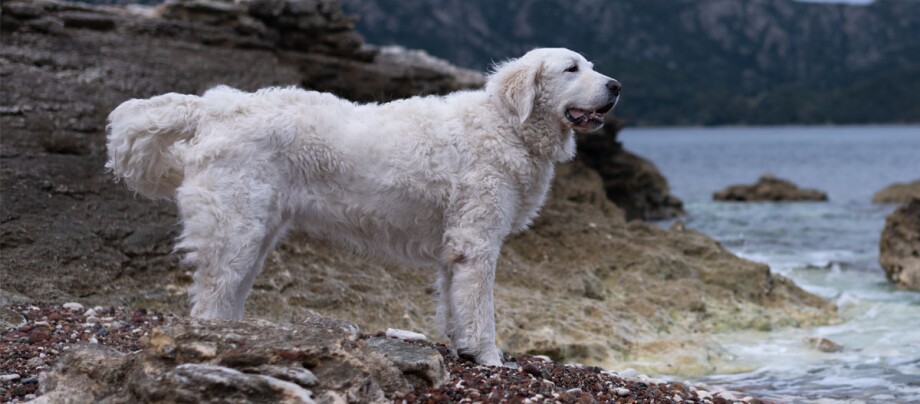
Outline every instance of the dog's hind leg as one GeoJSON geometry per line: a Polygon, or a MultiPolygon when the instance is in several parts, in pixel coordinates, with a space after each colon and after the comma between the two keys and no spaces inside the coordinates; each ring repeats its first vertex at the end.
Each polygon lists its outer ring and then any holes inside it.
{"type": "Polygon", "coordinates": [[[187,251],[186,262],[195,266],[194,283],[189,292],[192,304],[191,316],[212,319],[242,319],[244,304],[255,278],[261,271],[265,258],[285,229],[285,222],[274,191],[267,182],[234,170],[211,167],[204,171],[189,177],[177,191],[177,199],[184,229],[176,248],[187,251]]]}
{"type": "MultiPolygon", "coordinates": [[[[451,295],[452,273],[449,265],[440,265],[439,270],[437,284],[438,293],[437,320],[440,329],[443,335],[452,341],[457,332],[455,328],[453,301],[451,295]]],[[[456,355],[456,345],[451,347],[456,355]]]]}

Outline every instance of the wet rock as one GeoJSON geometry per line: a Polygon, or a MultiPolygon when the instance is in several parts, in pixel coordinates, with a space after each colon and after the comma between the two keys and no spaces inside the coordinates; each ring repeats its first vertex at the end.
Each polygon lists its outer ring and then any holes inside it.
{"type": "Polygon", "coordinates": [[[908,203],[901,206],[887,217],[885,227],[881,235],[879,260],[889,280],[899,286],[915,290],[920,290],[920,199],[913,199],[908,203]]]}
{"type": "Polygon", "coordinates": [[[920,199],[920,179],[907,183],[895,183],[875,193],[872,199],[873,203],[891,203],[904,204],[908,203],[913,199],[920,199]]]}
{"type": "Polygon", "coordinates": [[[155,329],[145,343],[146,349],[135,355],[127,355],[99,345],[80,345],[72,347],[49,373],[43,374],[41,384],[42,400],[57,402],[72,395],[85,402],[111,401],[212,402],[282,402],[299,403],[312,402],[314,396],[332,392],[343,394],[352,401],[363,402],[376,401],[439,384],[448,377],[441,355],[432,348],[390,339],[361,340],[358,328],[349,322],[314,316],[300,324],[278,324],[257,320],[237,322],[182,319],[155,329]]]}
{"type": "Polygon", "coordinates": [[[778,178],[769,174],[764,174],[754,185],[732,185],[721,191],[713,193],[713,200],[745,202],[766,201],[778,202],[787,201],[828,201],[827,193],[813,189],[806,189],[800,188],[790,181],[778,178]]]}
{"type": "Polygon", "coordinates": [[[810,336],[805,338],[805,342],[810,346],[822,352],[830,353],[837,352],[843,350],[844,346],[824,337],[810,336]]]}

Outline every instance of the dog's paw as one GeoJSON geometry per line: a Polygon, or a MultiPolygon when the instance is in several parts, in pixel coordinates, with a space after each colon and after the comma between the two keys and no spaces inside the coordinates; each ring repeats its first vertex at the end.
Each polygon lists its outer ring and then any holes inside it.
{"type": "Polygon", "coordinates": [[[502,360],[503,355],[500,351],[496,349],[486,351],[482,352],[476,357],[476,362],[482,365],[489,366],[494,366],[501,367],[505,366],[502,360]]]}

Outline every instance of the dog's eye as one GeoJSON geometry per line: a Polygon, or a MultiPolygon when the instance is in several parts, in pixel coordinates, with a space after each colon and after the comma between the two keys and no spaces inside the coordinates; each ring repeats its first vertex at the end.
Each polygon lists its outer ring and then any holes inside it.
{"type": "Polygon", "coordinates": [[[565,72],[578,72],[579,69],[577,64],[565,69],[565,72]]]}

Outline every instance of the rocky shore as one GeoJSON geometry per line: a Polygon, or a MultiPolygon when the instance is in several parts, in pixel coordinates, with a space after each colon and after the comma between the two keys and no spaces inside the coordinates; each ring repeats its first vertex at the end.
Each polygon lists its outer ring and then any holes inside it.
{"type": "MultiPolygon", "coordinates": [[[[192,275],[171,252],[178,228],[173,204],[138,199],[104,172],[104,129],[107,112],[124,100],[169,92],[198,93],[218,83],[250,90],[270,85],[297,85],[336,93],[355,100],[385,100],[417,94],[445,92],[482,85],[482,74],[457,68],[416,51],[368,46],[354,33],[352,17],[343,14],[335,1],[283,0],[169,2],[159,8],[95,6],[55,1],[10,0],[2,3],[0,74],[2,81],[0,168],[4,197],[0,210],[0,302],[19,314],[35,302],[80,302],[86,307],[103,306],[99,320],[110,337],[100,337],[99,327],[83,328],[89,316],[51,327],[52,306],[36,305],[42,313],[27,320],[49,324],[13,329],[14,341],[31,338],[65,344],[80,340],[104,345],[134,331],[110,331],[103,316],[149,333],[165,317],[104,308],[122,306],[183,315],[187,313],[187,291],[192,275]]],[[[612,124],[604,134],[579,139],[580,160],[560,167],[547,206],[532,230],[509,239],[498,263],[496,303],[500,349],[521,355],[544,355],[556,362],[579,362],[615,369],[635,367],[641,371],[691,375],[705,373],[724,357],[718,347],[706,342],[706,333],[828,323],[836,318],[834,306],[770,272],[769,267],[738,258],[709,237],[677,223],[667,230],[629,218],[666,218],[681,213],[680,202],[668,193],[666,182],[652,164],[621,149],[612,124]]],[[[266,321],[258,327],[300,329],[304,320],[318,315],[351,321],[366,330],[407,329],[437,336],[432,320],[434,271],[388,266],[355,256],[339,248],[294,235],[270,255],[248,301],[246,317],[266,321]]],[[[455,394],[456,379],[445,384],[411,391],[379,389],[386,398],[401,394],[423,401],[441,394],[455,394]]],[[[557,384],[559,395],[576,388],[591,394],[629,386],[612,379],[596,379],[603,388],[542,378],[557,384]]],[[[137,354],[128,335],[120,354],[106,353],[107,357],[143,356],[157,362],[150,352],[137,354]]],[[[3,342],[4,358],[20,356],[29,342],[3,342]]],[[[46,354],[42,366],[53,366],[62,349],[46,354]]],[[[327,388],[301,386],[320,398],[327,388]]],[[[4,363],[3,375],[18,372],[18,366],[4,363]]],[[[657,387],[662,394],[684,394],[674,388],[657,387]]],[[[170,361],[172,367],[157,368],[164,375],[182,364],[170,361]]],[[[616,400],[640,400],[631,393],[616,400]]],[[[217,336],[238,332],[214,329],[217,336]]],[[[549,372],[571,368],[555,364],[549,372]]],[[[176,319],[188,329],[190,320],[176,319]]],[[[515,356],[524,364],[530,356],[515,356]]]]}
{"type": "Polygon", "coordinates": [[[781,179],[770,174],[766,174],[761,176],[755,184],[747,185],[733,185],[713,194],[713,199],[719,201],[748,202],[768,201],[772,202],[795,201],[827,201],[828,197],[825,192],[814,189],[804,189],[787,180],[781,179]]]}

